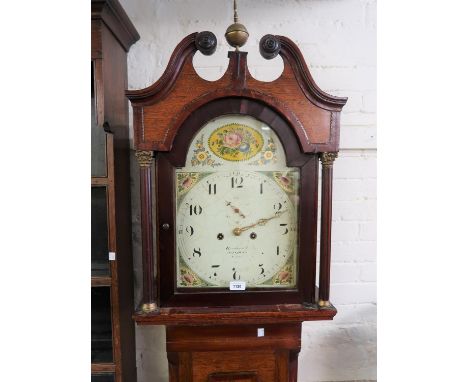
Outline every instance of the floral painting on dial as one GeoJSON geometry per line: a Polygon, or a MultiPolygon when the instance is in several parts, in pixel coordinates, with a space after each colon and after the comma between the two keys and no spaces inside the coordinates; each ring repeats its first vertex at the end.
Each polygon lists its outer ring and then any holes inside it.
{"type": "Polygon", "coordinates": [[[209,285],[203,280],[182,260],[179,255],[179,276],[178,274],[179,280],[179,285],[185,287],[201,287],[209,285]]]}
{"type": "Polygon", "coordinates": [[[264,149],[261,151],[259,159],[248,164],[252,165],[263,165],[277,162],[277,158],[276,153],[277,149],[275,144],[272,138],[269,138],[267,144],[266,144],[264,149]]]}
{"type": "Polygon", "coordinates": [[[180,270],[180,285],[183,286],[203,286],[203,283],[194,272],[189,269],[183,266],[180,270]]]}
{"type": "Polygon", "coordinates": [[[292,172],[286,171],[288,172],[275,172],[273,173],[273,177],[283,190],[289,193],[293,193],[295,191],[296,185],[296,180],[297,174],[296,172],[292,172]]]}
{"type": "Polygon", "coordinates": [[[273,279],[273,283],[276,284],[282,284],[280,285],[289,284],[293,284],[293,268],[292,264],[286,264],[281,271],[277,273],[275,277],[273,279]]]}
{"type": "Polygon", "coordinates": [[[216,163],[209,152],[207,151],[203,142],[203,133],[195,143],[195,151],[194,149],[191,162],[192,166],[199,166],[197,165],[214,167],[220,165],[220,163],[216,163]]]}
{"type": "Polygon", "coordinates": [[[211,151],[217,156],[228,161],[244,161],[253,157],[262,150],[264,142],[262,135],[257,131],[249,126],[235,123],[231,123],[220,127],[211,134],[208,140],[208,144],[211,151]]]}
{"type": "Polygon", "coordinates": [[[182,195],[192,188],[197,182],[199,178],[200,174],[199,173],[191,172],[180,172],[176,174],[177,176],[177,193],[179,196],[182,195]]]}

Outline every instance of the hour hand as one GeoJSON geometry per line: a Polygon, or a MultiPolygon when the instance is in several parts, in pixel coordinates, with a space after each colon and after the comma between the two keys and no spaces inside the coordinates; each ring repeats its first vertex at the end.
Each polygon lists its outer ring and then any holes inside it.
{"type": "Polygon", "coordinates": [[[238,207],[234,206],[231,202],[227,201],[226,202],[226,206],[229,206],[234,212],[235,213],[239,214],[242,218],[245,218],[245,216],[240,210],[238,207]]]}

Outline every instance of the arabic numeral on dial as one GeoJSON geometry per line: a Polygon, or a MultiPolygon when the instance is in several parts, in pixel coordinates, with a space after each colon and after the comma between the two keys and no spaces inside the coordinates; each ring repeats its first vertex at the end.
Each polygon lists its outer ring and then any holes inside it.
{"type": "Polygon", "coordinates": [[[260,271],[260,275],[263,275],[265,278],[265,270],[263,266],[263,264],[259,264],[260,271]]]}
{"type": "Polygon", "coordinates": [[[199,247],[198,249],[194,248],[193,251],[193,256],[194,258],[197,254],[199,258],[200,256],[201,258],[202,252],[201,254],[201,250],[199,247]]]}
{"type": "Polygon", "coordinates": [[[280,224],[280,226],[285,228],[285,232],[284,230],[283,235],[287,234],[289,231],[287,227],[288,225],[287,223],[284,223],[280,224]]]}
{"type": "Polygon", "coordinates": [[[236,281],[240,280],[240,273],[239,275],[235,268],[232,269],[234,273],[233,274],[233,280],[237,280],[236,281]]]}
{"type": "Polygon", "coordinates": [[[211,265],[211,268],[213,268],[213,272],[212,276],[209,276],[210,280],[213,277],[217,277],[217,268],[221,267],[219,266],[221,265],[211,265]]]}
{"type": "Polygon", "coordinates": [[[212,184],[208,182],[207,181],[208,185],[208,191],[209,195],[216,195],[217,187],[217,185],[216,184],[212,184]]]}
{"type": "Polygon", "coordinates": [[[203,210],[201,206],[199,205],[189,205],[189,213],[191,216],[194,215],[201,215],[201,214],[203,210]]]}
{"type": "Polygon", "coordinates": [[[189,226],[185,228],[186,232],[191,236],[192,236],[194,232],[194,228],[191,226],[189,226]]]}
{"type": "Polygon", "coordinates": [[[243,177],[231,177],[231,188],[242,188],[243,186],[243,177]]]}
{"type": "Polygon", "coordinates": [[[279,203],[275,203],[273,206],[273,209],[277,211],[280,211],[282,209],[283,205],[281,202],[277,202],[279,203]]]}

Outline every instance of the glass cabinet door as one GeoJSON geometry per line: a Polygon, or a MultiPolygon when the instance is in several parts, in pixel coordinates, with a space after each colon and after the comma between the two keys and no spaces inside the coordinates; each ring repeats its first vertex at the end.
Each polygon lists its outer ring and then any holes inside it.
{"type": "Polygon", "coordinates": [[[92,276],[105,276],[109,274],[108,234],[107,211],[107,189],[104,185],[100,187],[91,187],[91,200],[92,204],[91,211],[91,260],[92,276]]]}
{"type": "Polygon", "coordinates": [[[91,307],[92,311],[91,320],[91,363],[108,363],[113,361],[112,332],[111,304],[110,297],[110,287],[93,287],[91,290],[91,307]]]}
{"type": "Polygon", "coordinates": [[[102,374],[95,374],[91,376],[91,382],[114,382],[115,378],[113,373],[104,373],[102,374]]]}
{"type": "Polygon", "coordinates": [[[104,177],[107,175],[106,150],[106,134],[102,126],[98,125],[97,111],[96,105],[97,99],[96,94],[95,67],[94,62],[91,63],[92,83],[91,86],[91,165],[92,163],[91,172],[91,176],[96,177],[104,177]]]}

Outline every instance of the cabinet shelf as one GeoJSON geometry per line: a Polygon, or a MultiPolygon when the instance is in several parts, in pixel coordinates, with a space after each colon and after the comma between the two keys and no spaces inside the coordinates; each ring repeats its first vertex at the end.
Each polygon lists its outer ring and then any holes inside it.
{"type": "Polygon", "coordinates": [[[91,186],[107,186],[109,183],[109,178],[107,177],[91,177],[91,186]]]}
{"type": "Polygon", "coordinates": [[[111,373],[115,372],[115,364],[113,363],[92,363],[91,366],[91,372],[94,373],[111,373]]]}
{"type": "Polygon", "coordinates": [[[92,276],[91,279],[91,285],[92,287],[111,286],[112,284],[112,277],[110,276],[92,276]]]}

